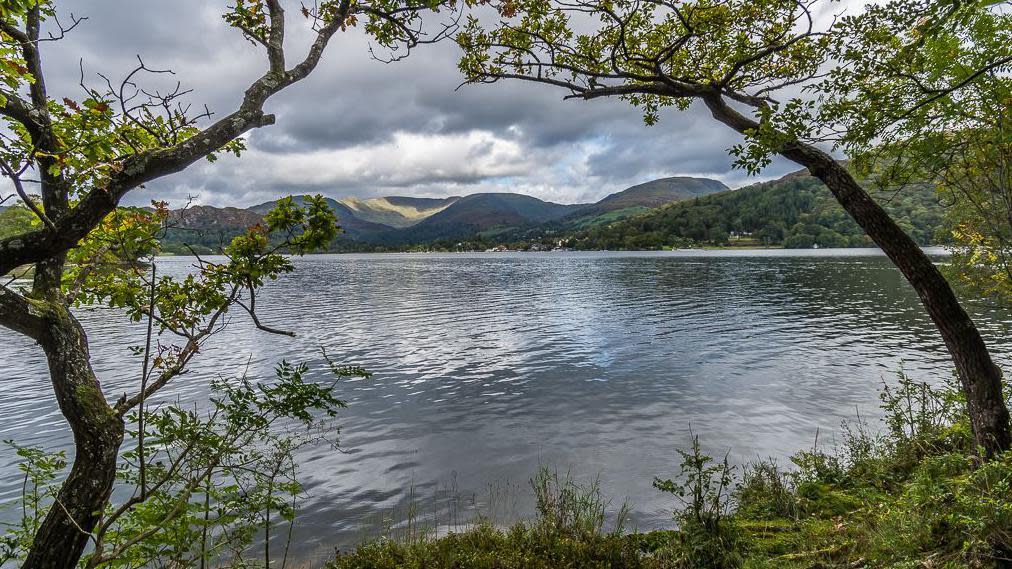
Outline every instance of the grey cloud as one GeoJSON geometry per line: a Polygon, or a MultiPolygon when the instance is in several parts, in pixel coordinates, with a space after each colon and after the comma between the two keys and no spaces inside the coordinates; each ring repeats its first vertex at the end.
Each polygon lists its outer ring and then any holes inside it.
{"type": "MultiPolygon", "coordinates": [[[[203,203],[247,205],[289,192],[313,191],[334,195],[445,195],[509,189],[560,201],[586,201],[657,176],[684,174],[710,175],[736,186],[747,181],[742,172],[731,172],[726,149],[737,141],[737,135],[716,123],[704,111],[666,112],[658,126],[644,127],[639,112],[621,100],[563,101],[564,92],[547,86],[516,83],[458,87],[461,78],[456,68],[457,48],[450,43],[421,47],[405,61],[385,65],[369,58],[367,41],[357,30],[336,37],[319,69],[304,82],[278,95],[267,107],[279,117],[276,125],[250,134],[251,155],[239,161],[224,160],[213,166],[199,164],[180,174],[156,182],[128,196],[129,203],[143,203],[155,197],[179,201],[195,193],[203,203]],[[443,165],[416,158],[411,172],[398,174],[386,168],[402,150],[392,143],[400,135],[431,137],[435,144],[476,132],[489,133],[496,142],[476,143],[451,160],[475,163],[471,166],[451,163],[443,165]],[[288,169],[283,182],[256,163],[305,164],[307,157],[330,151],[350,153],[357,165],[343,170],[330,163],[288,169]],[[516,145],[500,166],[480,154],[516,145]]],[[[226,1],[184,0],[76,0],[73,12],[90,17],[64,41],[45,45],[50,85],[55,95],[79,96],[78,63],[82,58],[90,81],[96,81],[96,71],[120,78],[135,64],[138,53],[153,67],[173,68],[176,76],[148,78],[156,84],[180,80],[198,105],[206,102],[220,117],[237,105],[247,84],[263,72],[263,55],[219,19],[226,1]]],[[[293,3],[290,50],[292,59],[303,52],[308,40],[293,3]]],[[[775,163],[767,175],[779,175],[791,167],[775,163]]]]}

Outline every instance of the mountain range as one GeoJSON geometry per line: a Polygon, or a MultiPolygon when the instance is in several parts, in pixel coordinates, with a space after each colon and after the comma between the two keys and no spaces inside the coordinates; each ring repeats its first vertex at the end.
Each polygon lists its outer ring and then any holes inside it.
{"type": "MultiPolygon", "coordinates": [[[[443,198],[392,197],[328,199],[346,233],[333,242],[330,251],[453,250],[482,250],[499,246],[515,249],[547,250],[562,244],[574,249],[653,249],[700,245],[778,246],[802,248],[871,246],[871,242],[843,210],[823,184],[805,171],[796,172],[779,179],[730,190],[719,181],[702,178],[676,177],[654,180],[613,194],[590,204],[558,204],[515,193],[484,193],[443,198]]],[[[173,212],[174,222],[162,242],[166,253],[215,252],[248,227],[259,223],[276,202],[271,201],[248,208],[196,206],[173,212]]],[[[869,192],[920,245],[943,244],[949,239],[944,223],[945,209],[931,184],[912,184],[888,191],[875,190],[872,183],[869,192]]],[[[20,233],[31,226],[32,216],[24,207],[0,208],[0,237],[20,233]]]]}
{"type": "MultiPolygon", "coordinates": [[[[346,250],[358,244],[365,248],[406,246],[441,240],[463,239],[479,235],[491,236],[551,225],[557,228],[583,228],[627,218],[663,205],[728,190],[727,186],[716,180],[690,177],[670,177],[651,181],[609,195],[595,203],[577,204],[560,204],[517,193],[481,193],[443,198],[421,198],[397,196],[363,199],[357,198],[327,199],[344,231],[337,249],[346,250]]],[[[196,206],[174,212],[176,229],[170,232],[167,240],[215,247],[249,226],[258,223],[276,202],[270,201],[247,208],[196,206]]],[[[295,196],[297,204],[304,196],[295,196]]]]}

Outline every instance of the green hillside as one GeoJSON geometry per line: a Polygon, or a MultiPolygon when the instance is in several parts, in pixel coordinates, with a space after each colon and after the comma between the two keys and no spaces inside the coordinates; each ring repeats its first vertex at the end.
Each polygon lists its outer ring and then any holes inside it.
{"type": "Polygon", "coordinates": [[[33,223],[36,219],[34,215],[28,208],[19,204],[14,206],[5,206],[0,212],[0,239],[23,233],[32,229],[33,223]]]}
{"type": "Polygon", "coordinates": [[[704,178],[682,177],[670,177],[655,180],[640,184],[610,195],[588,208],[588,212],[599,213],[608,212],[636,207],[655,208],[679,201],[696,197],[700,197],[729,189],[726,185],[716,180],[704,178]]]}
{"type": "MultiPolygon", "coordinates": [[[[671,204],[616,223],[594,227],[570,235],[570,245],[580,249],[658,249],[676,245],[705,244],[723,245],[738,243],[794,248],[871,246],[872,242],[849,217],[821,182],[802,171],[777,180],[671,204]]],[[[925,185],[912,185],[898,191],[874,192],[874,196],[920,245],[929,245],[940,241],[936,236],[942,223],[943,209],[933,189],[925,185]]]]}

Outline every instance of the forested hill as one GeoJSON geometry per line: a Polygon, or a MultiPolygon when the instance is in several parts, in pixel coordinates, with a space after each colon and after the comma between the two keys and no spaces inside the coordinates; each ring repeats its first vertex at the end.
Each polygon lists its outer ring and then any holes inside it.
{"type": "MultiPolygon", "coordinates": [[[[655,249],[701,245],[782,246],[790,248],[871,246],[871,242],[848,216],[821,182],[802,171],[771,181],[732,191],[714,180],[683,178],[658,180],[610,195],[596,204],[560,205],[517,194],[482,194],[429,201],[412,198],[383,198],[361,205],[329,200],[346,232],[331,245],[331,251],[436,250],[480,250],[500,246],[516,249],[547,250],[562,245],[578,249],[655,249]],[[359,214],[367,206],[389,217],[400,214],[406,220],[394,219],[395,226],[366,220],[359,214]]],[[[196,206],[173,214],[179,218],[163,240],[163,251],[180,254],[217,251],[248,226],[258,223],[273,202],[247,209],[196,206]]],[[[943,210],[931,186],[913,185],[896,192],[872,193],[920,245],[944,243],[942,228],[943,210]]],[[[0,213],[0,237],[27,230],[33,216],[24,208],[14,207],[0,213]]]]}
{"type": "MultiPolygon", "coordinates": [[[[613,224],[591,228],[571,235],[570,246],[580,249],[653,249],[694,244],[754,244],[794,248],[871,246],[872,242],[849,217],[819,180],[801,170],[777,180],[671,204],[613,224]]],[[[897,191],[873,192],[874,196],[920,245],[936,244],[943,240],[941,233],[943,210],[932,187],[923,184],[909,186],[897,191]]]]}

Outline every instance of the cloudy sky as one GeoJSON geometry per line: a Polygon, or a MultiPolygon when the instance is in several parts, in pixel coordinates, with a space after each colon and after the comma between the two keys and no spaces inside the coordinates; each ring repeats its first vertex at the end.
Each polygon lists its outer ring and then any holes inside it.
{"type": "MultiPolygon", "coordinates": [[[[271,99],[266,110],[277,115],[277,125],[254,132],[248,139],[249,150],[241,159],[225,158],[212,166],[203,163],[130,194],[127,202],[140,205],[158,197],[179,205],[191,195],[198,204],[248,206],[291,193],[322,193],[331,197],[400,195],[433,197],[489,191],[518,192],[561,203],[593,201],[634,184],[670,175],[708,176],[735,187],[756,181],[732,169],[726,150],[740,139],[735,133],[713,121],[701,107],[663,113],[660,124],[647,128],[636,110],[620,100],[562,101],[563,92],[553,87],[518,83],[457,87],[461,79],[455,63],[460,51],[451,43],[421,47],[403,62],[384,64],[370,58],[366,37],[354,31],[336,36],[321,65],[307,80],[271,99]]],[[[246,86],[264,71],[264,54],[220,20],[226,0],[77,0],[61,3],[65,11],[89,18],[62,41],[44,44],[44,55],[51,95],[81,98],[79,65],[83,63],[86,81],[97,85],[98,73],[119,79],[142,57],[151,68],[171,68],[197,106],[206,104],[220,116],[235,108],[246,86]]],[[[302,52],[309,35],[295,33],[304,24],[293,4],[289,10],[289,61],[302,52]]],[[[797,168],[778,161],[761,173],[764,180],[797,168]]],[[[155,77],[150,86],[166,79],[155,77]]]]}

